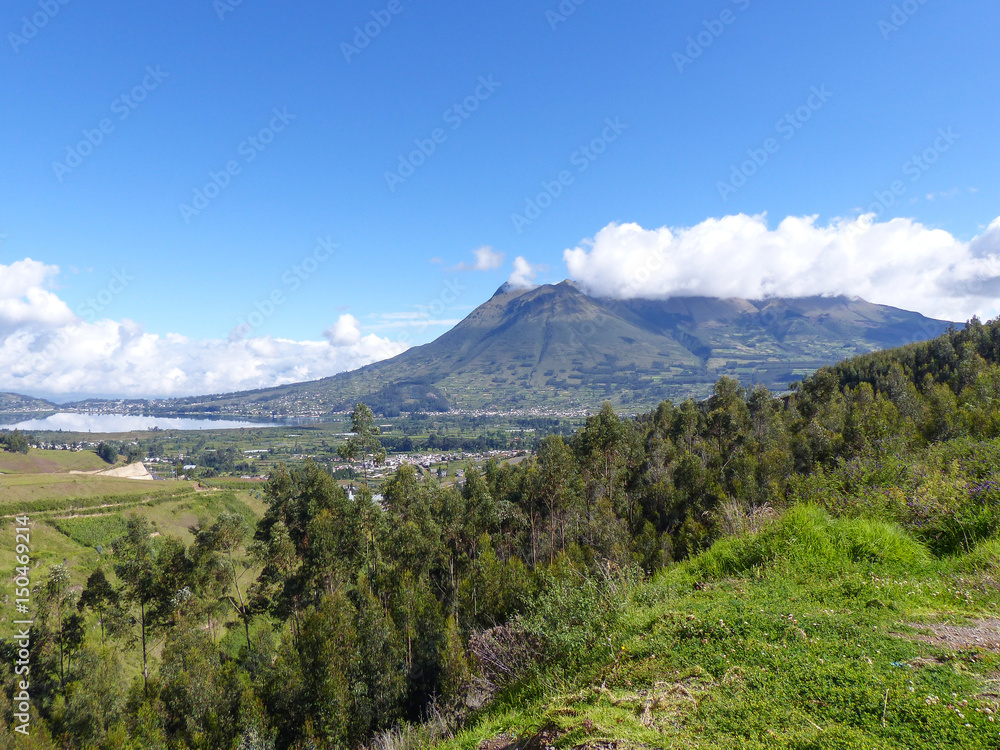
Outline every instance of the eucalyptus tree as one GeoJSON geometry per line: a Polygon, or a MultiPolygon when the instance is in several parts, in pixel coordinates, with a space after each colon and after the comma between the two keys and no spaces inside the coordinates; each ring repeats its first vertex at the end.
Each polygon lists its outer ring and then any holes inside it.
{"type": "Polygon", "coordinates": [[[120,598],[117,592],[108,580],[102,568],[97,568],[88,578],[77,605],[78,610],[90,609],[97,613],[101,629],[101,638],[102,646],[105,642],[105,616],[109,608],[118,604],[120,598]]]}
{"type": "Polygon", "coordinates": [[[352,427],[352,436],[338,448],[338,455],[345,460],[352,461],[361,459],[366,487],[368,483],[368,466],[370,461],[373,468],[384,464],[386,457],[386,452],[379,437],[380,431],[373,413],[369,407],[363,403],[358,403],[352,413],[351,419],[352,427]]]}
{"type": "Polygon", "coordinates": [[[242,580],[253,565],[253,561],[245,554],[244,543],[251,530],[244,518],[238,514],[223,512],[214,524],[198,533],[193,550],[205,573],[219,582],[219,598],[228,603],[237,614],[243,626],[247,643],[248,654],[252,649],[249,629],[253,614],[250,598],[244,594],[246,586],[241,586],[242,580]]]}

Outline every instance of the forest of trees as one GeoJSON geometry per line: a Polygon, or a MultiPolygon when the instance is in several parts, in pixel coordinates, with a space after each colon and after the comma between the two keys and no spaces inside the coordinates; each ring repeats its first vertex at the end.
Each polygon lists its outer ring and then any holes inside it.
{"type": "Polygon", "coordinates": [[[30,436],[18,430],[10,431],[5,430],[0,435],[0,448],[9,452],[27,454],[29,450],[30,440],[30,436]]]}
{"type": "MultiPolygon", "coordinates": [[[[651,413],[623,420],[607,405],[572,437],[544,437],[535,455],[517,464],[468,465],[462,487],[441,486],[404,466],[382,484],[380,503],[364,488],[351,501],[329,473],[312,463],[275,470],[266,485],[267,512],[255,527],[233,514],[197,529],[193,543],[151,535],[144,519],[130,518],[105,567],[92,572],[81,594],[69,591],[65,568],[54,566],[36,596],[40,606],[32,636],[32,682],[44,727],[27,747],[148,748],[355,748],[402,721],[418,722],[434,711],[458,719],[497,682],[483,677],[483,646],[518,631],[525,659],[546,659],[555,635],[531,624],[568,586],[579,588],[614,575],[641,577],[698,552],[755,518],[802,500],[821,501],[838,513],[837,500],[881,473],[906,473],[906,458],[939,446],[994,464],[1000,429],[1000,323],[973,323],[933,341],[865,356],[819,371],[782,397],[723,378],[705,402],[664,403],[651,413]]],[[[1000,489],[987,482],[948,497],[948,508],[885,492],[871,498],[872,508],[904,525],[939,555],[958,551],[1000,530],[1000,489]]],[[[9,697],[13,644],[0,641],[0,671],[9,697]]],[[[567,606],[563,617],[586,617],[567,606]]],[[[0,696],[0,715],[11,709],[0,696]]]]}

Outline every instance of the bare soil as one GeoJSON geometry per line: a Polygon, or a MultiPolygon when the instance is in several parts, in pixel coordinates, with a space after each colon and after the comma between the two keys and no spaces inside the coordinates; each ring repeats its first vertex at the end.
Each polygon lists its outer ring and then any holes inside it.
{"type": "Polygon", "coordinates": [[[970,625],[956,625],[948,623],[909,624],[909,626],[919,631],[931,631],[922,633],[910,634],[905,637],[954,651],[973,649],[996,652],[1000,653],[1000,619],[982,619],[974,622],[970,625]]]}

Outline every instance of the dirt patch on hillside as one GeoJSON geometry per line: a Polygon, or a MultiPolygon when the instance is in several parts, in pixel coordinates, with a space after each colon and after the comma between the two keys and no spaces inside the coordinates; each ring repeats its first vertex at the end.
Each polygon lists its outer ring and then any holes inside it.
{"type": "Polygon", "coordinates": [[[477,750],[546,750],[551,747],[551,743],[557,736],[556,731],[547,729],[532,737],[517,739],[509,735],[503,734],[480,743],[477,750]]]}
{"type": "Polygon", "coordinates": [[[69,474],[83,474],[95,476],[122,478],[150,481],[155,478],[148,471],[142,462],[136,462],[127,465],[105,470],[79,471],[70,471],[69,474]]]}
{"type": "Polygon", "coordinates": [[[929,632],[901,635],[909,639],[923,642],[954,651],[974,649],[1000,653],[1000,619],[984,619],[975,621],[969,625],[956,625],[948,623],[907,624],[916,630],[929,632]]]}
{"type": "MultiPolygon", "coordinates": [[[[551,730],[546,730],[531,738],[516,740],[507,735],[501,735],[481,743],[476,750],[549,750],[558,734],[551,730]]],[[[631,743],[614,740],[604,740],[577,745],[574,750],[636,750],[637,746],[631,743]]]]}

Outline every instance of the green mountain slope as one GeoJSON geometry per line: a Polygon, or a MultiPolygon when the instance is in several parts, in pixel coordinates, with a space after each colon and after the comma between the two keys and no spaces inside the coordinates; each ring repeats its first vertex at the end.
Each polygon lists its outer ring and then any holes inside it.
{"type": "Polygon", "coordinates": [[[50,413],[58,410],[59,406],[47,400],[15,393],[4,392],[0,394],[0,427],[21,421],[28,416],[35,416],[50,413]]]}
{"type": "Polygon", "coordinates": [[[258,415],[318,414],[345,410],[361,399],[382,413],[460,409],[591,409],[606,401],[628,408],[646,408],[666,399],[707,396],[718,377],[729,374],[746,384],[761,383],[780,392],[793,380],[852,355],[932,338],[944,332],[949,324],[914,313],[843,297],[754,300],[694,298],[620,301],[592,298],[569,281],[525,290],[505,286],[451,330],[429,344],[408,350],[395,358],[323,380],[243,393],[155,402],[155,409],[258,415]]]}
{"type": "Polygon", "coordinates": [[[52,411],[59,409],[57,405],[47,400],[19,394],[15,393],[0,393],[0,414],[7,413],[22,413],[52,411]]]}

